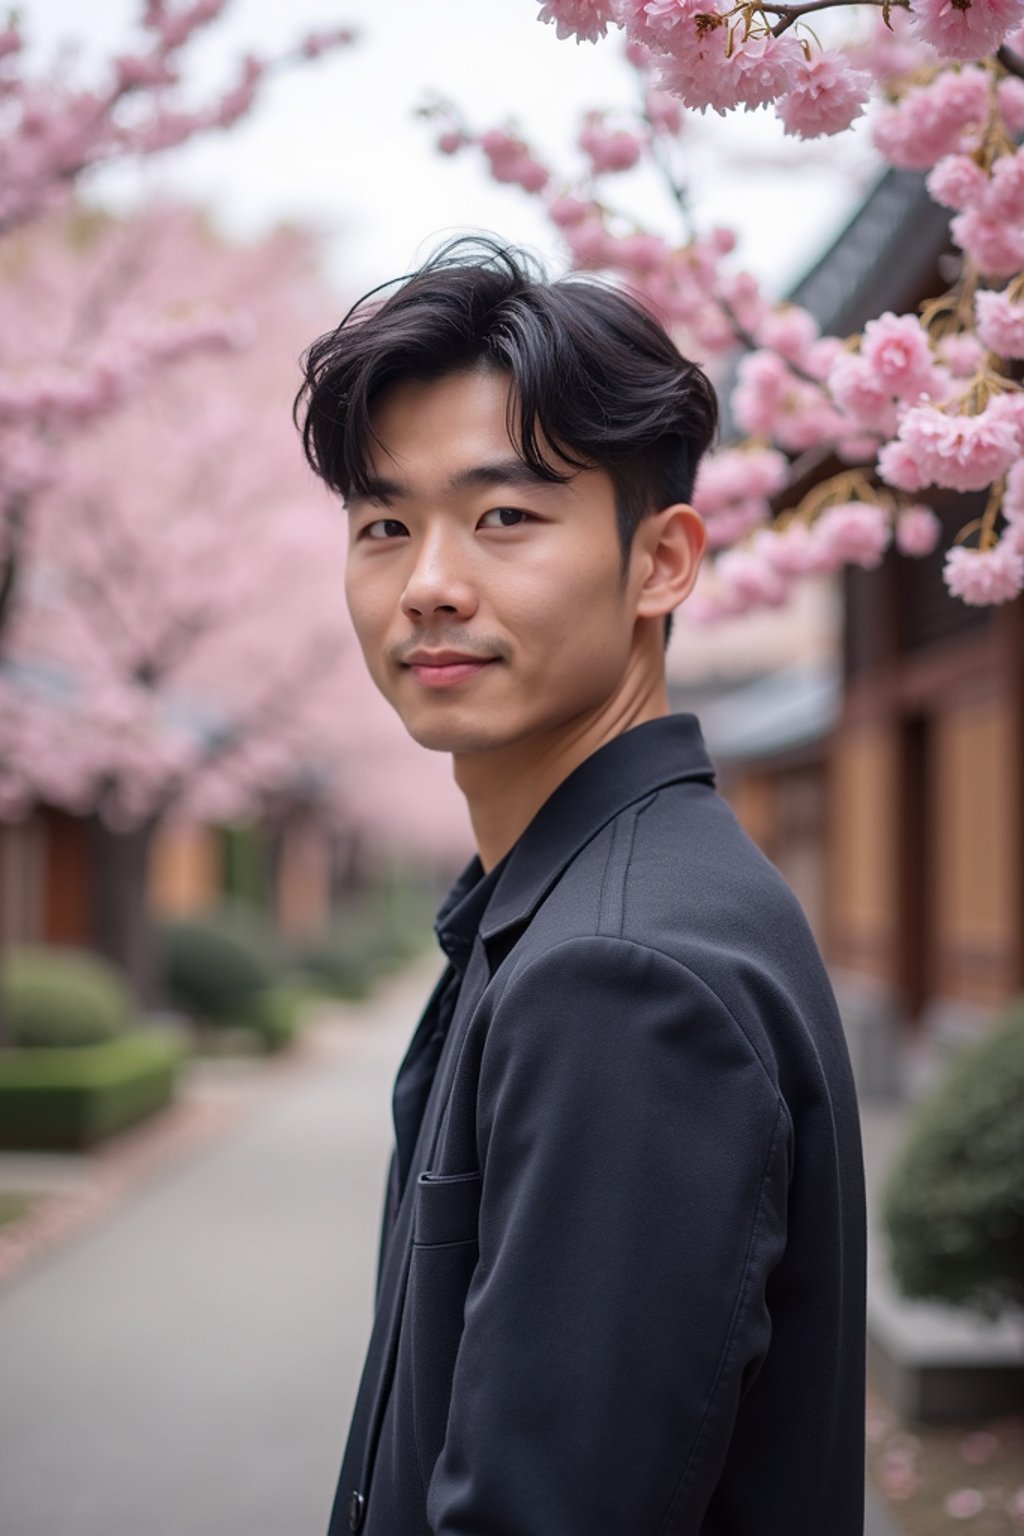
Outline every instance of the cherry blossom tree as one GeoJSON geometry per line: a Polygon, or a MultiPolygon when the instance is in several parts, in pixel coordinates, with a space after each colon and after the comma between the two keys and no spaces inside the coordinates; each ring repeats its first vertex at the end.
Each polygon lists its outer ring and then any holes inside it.
{"type": "Polygon", "coordinates": [[[18,818],[40,801],[89,818],[95,843],[101,942],[146,990],[148,938],[143,895],[147,857],[154,829],[169,818],[210,823],[257,817],[278,823],[292,811],[317,817],[327,837],[340,830],[449,857],[467,844],[463,813],[444,762],[414,748],[366,677],[343,602],[345,515],[307,471],[289,416],[301,346],[330,323],[336,303],[320,288],[310,239],[288,230],[245,248],[227,243],[193,212],[163,208],[124,222],[91,215],[86,239],[75,215],[54,215],[25,234],[27,283],[50,283],[51,311],[76,309],[81,286],[75,264],[106,271],[111,252],[136,252],[131,303],[145,313],[246,299],[244,351],[216,356],[191,354],[64,446],[60,474],[38,497],[22,580],[14,596],[0,681],[0,819],[18,818]]]}
{"type": "MultiPolygon", "coordinates": [[[[39,273],[35,294],[28,289],[24,269],[31,225],[79,198],[93,168],[158,154],[206,131],[230,129],[252,109],[269,75],[351,43],[352,31],[342,27],[310,35],[289,52],[271,60],[249,55],[239,62],[235,79],[210,99],[194,104],[187,86],[187,46],[222,14],[226,0],[141,0],[135,47],[100,64],[97,80],[78,82],[61,59],[44,72],[30,71],[18,13],[0,26],[0,357],[0,639],[9,612],[35,495],[57,476],[60,444],[137,393],[143,380],[193,352],[234,346],[239,340],[232,299],[221,309],[204,302],[173,311],[121,303],[124,269],[144,259],[136,229],[127,230],[125,243],[106,241],[94,246],[95,261],[79,270],[83,281],[81,306],[71,312],[62,305],[58,327],[45,312],[52,272],[39,273]]],[[[51,260],[61,259],[52,241],[46,251],[51,260]]]]}
{"type": "Polygon", "coordinates": [[[942,533],[928,497],[938,491],[989,492],[982,518],[963,527],[945,556],[944,579],[951,594],[972,605],[1010,601],[1024,589],[1024,152],[1024,0],[885,0],[856,7],[873,19],[857,33],[824,47],[806,18],[852,0],[739,0],[543,0],[540,14],[564,38],[590,43],[620,28],[639,83],[639,111],[592,111],[579,126],[582,174],[556,174],[514,127],[473,130],[448,103],[425,109],[439,124],[438,148],[449,155],[475,147],[495,180],[517,186],[538,200],[563,237],[572,266],[624,282],[670,326],[683,349],[714,366],[741,350],[729,414],[745,437],[720,447],[702,466],[693,500],[706,519],[713,562],[687,612],[704,621],[786,601],[799,578],[853,564],[873,569],[891,544],[908,557],[932,552],[942,533]],[[926,172],[930,197],[953,213],[950,236],[962,255],[955,283],[916,314],[881,313],[850,339],[822,335],[813,314],[795,304],[770,302],[754,274],[734,268],[732,231],[699,229],[677,161],[687,112],[774,110],[788,136],[801,140],[842,133],[869,109],[876,148],[892,166],[926,172]],[[643,161],[655,167],[685,228],[681,239],[645,227],[616,206],[615,178],[643,161]],[[841,466],[800,498],[793,489],[834,458],[841,466]]]}

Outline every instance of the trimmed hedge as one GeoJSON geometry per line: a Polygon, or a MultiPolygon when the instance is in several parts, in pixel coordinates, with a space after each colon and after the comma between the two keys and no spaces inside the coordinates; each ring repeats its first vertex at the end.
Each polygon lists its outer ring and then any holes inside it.
{"type": "Polygon", "coordinates": [[[47,1050],[91,1045],[112,1039],[126,1031],[133,1017],[132,997],[117,967],[89,951],[53,946],[15,945],[5,952],[0,970],[0,1004],[8,1042],[17,1047],[47,1050]]]}
{"type": "Polygon", "coordinates": [[[359,935],[340,929],[321,937],[294,944],[289,956],[289,972],[332,996],[344,999],[360,999],[368,994],[372,980],[382,970],[378,958],[371,954],[359,935]]]}
{"type": "Polygon", "coordinates": [[[172,1101],[176,1071],[186,1050],[178,1039],[161,1033],[137,1031],[104,1043],[78,1047],[0,1051],[0,1146],[22,1148],[63,1149],[87,1147],[153,1114],[172,1101]]]}
{"type": "Polygon", "coordinates": [[[376,980],[412,958],[432,941],[433,936],[427,901],[417,892],[410,892],[400,900],[379,896],[337,918],[330,930],[314,938],[294,943],[288,954],[288,969],[331,994],[348,1000],[365,997],[376,980]]]}
{"type": "Polygon", "coordinates": [[[231,1025],[253,1004],[258,995],[271,987],[279,973],[274,936],[258,913],[229,908],[200,917],[166,924],[157,931],[163,986],[170,1002],[202,1023],[231,1025]]]}
{"type": "Polygon", "coordinates": [[[259,994],[236,1022],[255,1033],[267,1053],[275,1053],[284,1050],[293,1043],[299,1031],[303,1011],[308,1003],[308,995],[293,986],[281,985],[259,994]]]}
{"type": "Polygon", "coordinates": [[[917,1111],[903,1152],[893,1169],[885,1192],[884,1219],[891,1245],[891,1262],[895,1279],[906,1294],[994,1314],[1009,1306],[1024,1306],[1024,1003],[1023,999],[984,1039],[961,1050],[935,1093],[917,1111]]]}

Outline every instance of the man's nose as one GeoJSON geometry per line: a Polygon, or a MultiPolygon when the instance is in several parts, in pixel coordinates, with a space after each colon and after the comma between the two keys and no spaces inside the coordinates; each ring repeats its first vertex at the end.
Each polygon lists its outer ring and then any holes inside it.
{"type": "Polygon", "coordinates": [[[458,540],[448,535],[438,534],[424,539],[402,597],[402,611],[411,618],[421,620],[437,613],[466,618],[476,611],[477,599],[465,551],[461,549],[458,540]]]}

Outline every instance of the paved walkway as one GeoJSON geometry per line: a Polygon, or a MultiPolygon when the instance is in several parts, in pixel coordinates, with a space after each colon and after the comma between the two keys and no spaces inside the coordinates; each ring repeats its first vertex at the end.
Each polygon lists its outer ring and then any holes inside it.
{"type": "MultiPolygon", "coordinates": [[[[390,1084],[434,968],[429,966],[393,985],[372,1008],[319,1028],[313,1047],[293,1070],[253,1076],[247,1103],[226,1128],[182,1151],[82,1228],[22,1268],[0,1288],[0,1533],[14,1536],[323,1536],[370,1319],[377,1221],[388,1148],[390,1084]]],[[[0,1159],[5,1183],[28,1174],[32,1164],[0,1159]]],[[[865,1536],[896,1536],[873,1509],[865,1536]]]]}

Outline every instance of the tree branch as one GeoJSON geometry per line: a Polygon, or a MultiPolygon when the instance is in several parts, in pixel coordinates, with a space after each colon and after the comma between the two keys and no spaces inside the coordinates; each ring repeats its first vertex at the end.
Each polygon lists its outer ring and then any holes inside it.
{"type": "Polygon", "coordinates": [[[999,63],[1011,74],[1024,79],[1024,58],[1003,44],[998,50],[996,56],[999,63]]]}
{"type": "Polygon", "coordinates": [[[886,12],[894,6],[909,9],[908,0],[809,0],[803,5],[791,5],[772,3],[772,0],[764,0],[758,7],[762,12],[769,12],[782,18],[771,30],[774,36],[780,36],[805,15],[822,10],[854,5],[858,6],[862,3],[874,4],[886,12]]]}

